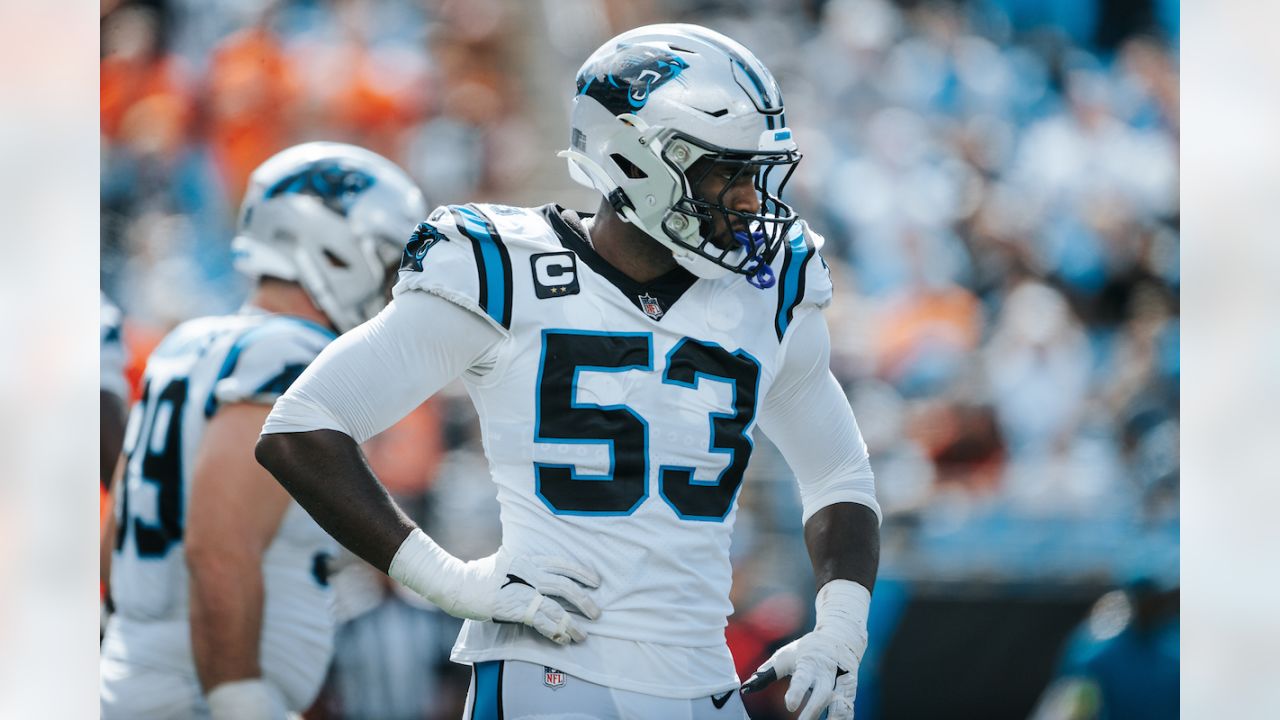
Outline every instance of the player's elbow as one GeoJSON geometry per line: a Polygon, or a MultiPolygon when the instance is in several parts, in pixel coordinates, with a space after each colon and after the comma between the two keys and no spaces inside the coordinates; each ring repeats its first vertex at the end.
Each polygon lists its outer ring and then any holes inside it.
{"type": "Polygon", "coordinates": [[[326,459],[332,456],[334,443],[351,442],[348,436],[334,432],[322,431],[270,433],[260,435],[255,447],[255,459],[264,468],[295,498],[301,493],[307,493],[318,475],[326,466],[326,459]]]}
{"type": "Polygon", "coordinates": [[[255,460],[279,481],[283,483],[281,470],[285,467],[292,450],[289,435],[284,433],[260,435],[255,446],[255,460]]]}

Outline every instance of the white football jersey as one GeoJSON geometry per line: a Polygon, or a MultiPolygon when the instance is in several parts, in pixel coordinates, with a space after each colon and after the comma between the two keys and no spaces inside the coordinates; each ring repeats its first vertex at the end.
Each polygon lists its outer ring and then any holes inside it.
{"type": "MultiPolygon", "coordinates": [[[[650,658],[664,663],[662,647],[716,648],[711,668],[670,663],[664,675],[685,682],[719,689],[736,682],[723,635],[731,609],[730,537],[757,414],[774,379],[788,326],[801,305],[824,306],[832,296],[829,275],[811,234],[798,222],[774,264],[777,286],[761,291],[738,276],[703,281],[679,268],[645,285],[630,280],[594,253],[575,214],[553,205],[531,210],[486,204],[439,208],[418,230],[407,248],[396,293],[415,288],[438,294],[480,314],[504,332],[491,372],[463,376],[477,410],[501,512],[504,546],[516,554],[563,556],[598,571],[603,583],[592,595],[603,611],[600,620],[586,623],[588,641],[563,648],[538,639],[525,626],[467,622],[453,656],[459,660],[522,659],[597,678],[603,661],[620,668],[650,658]],[[611,652],[617,647],[634,647],[628,658],[611,652]]],[[[664,695],[670,688],[631,685],[632,689],[664,695]]],[[[599,682],[628,687],[609,671],[599,682]]]]}
{"type": "MultiPolygon", "coordinates": [[[[193,465],[206,425],[222,404],[239,402],[272,403],[335,336],[329,329],[297,318],[247,308],[239,314],[188,321],[169,333],[148,359],[141,398],[130,413],[125,443],[127,463],[115,509],[116,534],[111,570],[111,589],[115,607],[104,641],[103,654],[139,665],[194,673],[188,621],[188,576],[182,544],[187,515],[201,510],[189,506],[193,465]]],[[[260,658],[264,677],[276,683],[294,708],[307,706],[322,682],[332,647],[331,592],[325,572],[325,558],[336,553],[336,543],[293,501],[263,559],[265,598],[260,658]]]]}

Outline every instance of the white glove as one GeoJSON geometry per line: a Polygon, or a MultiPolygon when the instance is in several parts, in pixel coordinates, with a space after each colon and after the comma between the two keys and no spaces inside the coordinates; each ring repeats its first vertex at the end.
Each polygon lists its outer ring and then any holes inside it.
{"type": "Polygon", "coordinates": [[[583,615],[593,620],[599,618],[600,610],[584,589],[598,587],[600,580],[597,574],[567,560],[545,556],[513,556],[503,548],[493,555],[479,560],[464,562],[446,552],[418,528],[404,540],[391,563],[387,574],[456,617],[481,621],[515,622],[531,626],[542,635],[561,645],[585,640],[586,633],[564,608],[550,597],[561,598],[583,615]]]}
{"type": "Polygon", "coordinates": [[[744,693],[759,690],[775,679],[791,675],[790,686],[784,698],[787,709],[794,712],[803,703],[805,708],[797,720],[815,720],[824,709],[830,709],[828,720],[852,720],[858,668],[869,641],[866,628],[870,601],[870,592],[862,585],[846,580],[831,580],[819,591],[816,601],[817,617],[814,630],[779,649],[761,666],[743,688],[744,693]]]}

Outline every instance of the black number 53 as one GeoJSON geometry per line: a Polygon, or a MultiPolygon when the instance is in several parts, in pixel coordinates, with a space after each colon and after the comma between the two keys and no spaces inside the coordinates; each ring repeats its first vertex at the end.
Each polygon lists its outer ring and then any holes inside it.
{"type": "MultiPolygon", "coordinates": [[[[610,451],[610,469],[604,475],[580,475],[572,464],[535,463],[536,493],[557,514],[599,516],[632,514],[648,495],[650,421],[625,404],[607,406],[577,401],[578,376],[581,371],[601,372],[654,371],[652,334],[544,330],[536,396],[535,441],[540,443],[605,445],[610,451]]],[[[708,452],[728,455],[728,464],[714,481],[701,481],[694,478],[694,468],[671,465],[659,466],[659,494],[682,520],[722,521],[730,511],[753,447],[748,432],[755,415],[760,368],[758,361],[743,350],[731,353],[715,344],[684,338],[667,354],[660,383],[696,389],[702,381],[727,383],[731,388],[732,412],[709,414],[711,443],[708,452]]]]}

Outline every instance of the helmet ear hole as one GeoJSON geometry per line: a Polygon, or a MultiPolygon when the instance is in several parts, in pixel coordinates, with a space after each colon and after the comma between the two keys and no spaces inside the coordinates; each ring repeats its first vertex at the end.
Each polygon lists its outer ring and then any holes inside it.
{"type": "Polygon", "coordinates": [[[618,167],[628,178],[635,179],[644,179],[648,178],[648,174],[625,157],[618,153],[614,153],[609,156],[618,167]]]}

